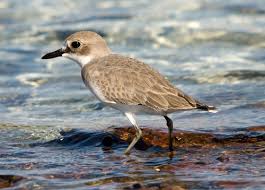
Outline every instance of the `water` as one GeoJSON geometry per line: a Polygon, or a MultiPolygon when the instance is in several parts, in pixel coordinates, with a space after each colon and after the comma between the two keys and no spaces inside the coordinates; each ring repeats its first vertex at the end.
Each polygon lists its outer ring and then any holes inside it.
{"type": "MultiPolygon", "coordinates": [[[[110,151],[105,151],[98,141],[89,140],[88,145],[56,143],[48,143],[63,137],[59,132],[68,128],[82,132],[95,134],[113,125],[120,126],[129,125],[128,121],[118,111],[102,106],[92,94],[87,90],[82,82],[78,65],[66,59],[53,59],[46,61],[39,59],[43,54],[61,47],[64,39],[67,35],[80,30],[93,30],[104,36],[112,50],[128,56],[139,58],[164,74],[170,81],[190,95],[219,108],[219,113],[214,115],[194,112],[176,113],[171,115],[175,123],[175,128],[196,131],[223,131],[265,124],[265,64],[264,60],[265,36],[265,2],[261,0],[239,0],[223,1],[219,0],[157,1],[138,0],[134,1],[76,1],[60,0],[52,1],[36,0],[29,3],[17,0],[1,0],[0,5],[0,140],[1,145],[0,156],[0,174],[15,174],[27,178],[16,186],[40,189],[62,189],[113,188],[124,187],[136,181],[152,184],[156,182],[166,182],[172,180],[177,184],[189,187],[224,187],[216,185],[213,181],[232,179],[236,181],[243,179],[247,182],[255,180],[264,182],[265,169],[257,165],[264,165],[264,160],[256,158],[254,165],[246,161],[241,167],[221,175],[216,170],[221,168],[213,161],[204,173],[189,170],[191,166],[180,167],[173,171],[169,169],[159,173],[153,168],[158,165],[169,166],[181,162],[186,158],[176,157],[170,162],[163,149],[160,155],[157,150],[143,151],[134,151],[130,157],[123,156],[124,146],[114,148],[110,151]],[[244,167],[254,172],[252,175],[245,171],[244,167]]],[[[165,120],[156,116],[137,116],[140,124],[157,128],[165,125],[165,120]]],[[[192,155],[192,150],[179,150],[180,155],[192,155]]],[[[200,159],[200,154],[195,151],[192,161],[200,159]]],[[[248,186],[257,189],[262,186],[258,184],[248,186]]]]}

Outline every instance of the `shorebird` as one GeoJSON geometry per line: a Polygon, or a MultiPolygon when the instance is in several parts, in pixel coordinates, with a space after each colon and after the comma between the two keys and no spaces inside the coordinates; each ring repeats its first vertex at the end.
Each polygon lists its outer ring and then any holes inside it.
{"type": "Polygon", "coordinates": [[[135,118],[135,114],[140,113],[145,113],[155,115],[160,115],[164,117],[166,121],[168,129],[168,138],[169,150],[173,152],[173,122],[168,116],[168,114],[176,111],[180,111],[197,109],[211,112],[215,112],[215,108],[202,103],[189,96],[173,85],[157,71],[148,65],[136,59],[112,53],[105,41],[101,36],[94,32],[88,31],[81,31],[73,34],[66,38],[65,42],[63,47],[53,52],[44,55],[41,59],[49,59],[62,56],[71,59],[78,63],[81,68],[81,75],[84,83],[98,99],[106,105],[121,111],[129,120],[136,130],[136,135],[124,153],[128,154],[137,142],[142,137],[142,132],[137,123],[135,118]]]}

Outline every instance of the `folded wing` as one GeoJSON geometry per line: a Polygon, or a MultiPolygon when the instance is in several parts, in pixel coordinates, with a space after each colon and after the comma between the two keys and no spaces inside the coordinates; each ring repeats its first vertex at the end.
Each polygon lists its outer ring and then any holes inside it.
{"type": "Polygon", "coordinates": [[[178,110],[195,109],[201,104],[197,101],[172,85],[159,73],[147,65],[137,60],[117,55],[110,55],[103,58],[97,59],[90,64],[86,65],[82,70],[82,76],[85,83],[92,82],[101,92],[104,97],[109,101],[121,104],[134,105],[141,105],[152,109],[157,112],[170,113],[178,110]]]}

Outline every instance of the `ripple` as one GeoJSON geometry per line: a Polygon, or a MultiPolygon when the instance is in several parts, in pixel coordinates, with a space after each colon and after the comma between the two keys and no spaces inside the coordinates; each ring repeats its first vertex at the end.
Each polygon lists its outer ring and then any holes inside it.
{"type": "Polygon", "coordinates": [[[42,41],[46,41],[44,42],[46,43],[50,41],[57,40],[61,42],[65,40],[66,37],[80,30],[84,30],[96,32],[97,33],[103,37],[107,37],[108,36],[106,32],[92,28],[91,28],[87,27],[89,28],[84,28],[77,30],[79,29],[68,29],[56,28],[45,30],[47,29],[42,29],[37,31],[32,34],[35,38],[40,38],[38,37],[43,36],[42,41]]]}
{"type": "Polygon", "coordinates": [[[237,4],[227,5],[223,7],[226,11],[233,13],[235,13],[245,15],[264,15],[265,13],[265,9],[254,4],[246,3],[248,4],[237,4]]]}
{"type": "Polygon", "coordinates": [[[265,101],[260,101],[262,102],[253,103],[240,106],[239,108],[254,109],[252,108],[261,109],[265,109],[265,101]]]}
{"type": "Polygon", "coordinates": [[[199,83],[217,83],[222,84],[226,83],[235,84],[245,81],[252,82],[262,82],[265,78],[265,71],[246,70],[238,70],[234,71],[229,71],[225,73],[212,76],[201,76],[194,78],[189,78],[184,77],[185,79],[190,80],[196,81],[199,83]]]}
{"type": "Polygon", "coordinates": [[[51,76],[50,74],[36,73],[28,73],[24,74],[21,74],[16,77],[16,79],[20,82],[25,85],[30,85],[34,87],[38,87],[43,84],[47,82],[51,76]]]}
{"type": "Polygon", "coordinates": [[[253,45],[260,46],[258,45],[264,43],[265,36],[264,33],[258,33],[240,32],[229,32],[215,39],[216,40],[218,40],[229,43],[234,43],[240,45],[253,45]]]}
{"type": "Polygon", "coordinates": [[[36,141],[41,142],[46,142],[60,137],[61,136],[59,132],[61,129],[58,127],[47,126],[41,125],[43,126],[25,125],[20,125],[12,124],[6,123],[8,124],[0,124],[1,134],[3,138],[2,140],[6,139],[7,142],[13,142],[13,145],[17,143],[18,146],[23,146],[23,144],[35,143],[36,141]]]}
{"type": "Polygon", "coordinates": [[[26,93],[24,95],[23,93],[19,94],[14,94],[10,95],[9,93],[7,94],[0,94],[0,103],[6,106],[21,106],[25,104],[27,100],[28,99],[32,96],[31,95],[26,93]]]}

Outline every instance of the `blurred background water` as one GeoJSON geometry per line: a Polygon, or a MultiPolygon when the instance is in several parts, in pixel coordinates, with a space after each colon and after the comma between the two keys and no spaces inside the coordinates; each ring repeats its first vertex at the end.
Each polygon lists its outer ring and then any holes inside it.
{"type": "MultiPolygon", "coordinates": [[[[105,155],[99,146],[81,147],[71,149],[63,147],[28,147],[28,143],[43,142],[60,138],[60,130],[67,128],[78,128],[86,131],[103,130],[112,125],[120,126],[129,125],[125,117],[117,111],[99,104],[97,100],[85,87],[81,79],[79,66],[71,61],[61,58],[44,61],[40,59],[43,54],[61,47],[66,36],[78,30],[93,30],[104,36],[113,51],[125,55],[136,57],[157,69],[179,88],[202,101],[219,108],[219,114],[212,114],[196,112],[175,113],[171,116],[175,122],[175,128],[198,131],[221,131],[265,124],[265,0],[191,0],[187,1],[179,0],[158,1],[138,0],[133,1],[123,0],[108,1],[96,0],[81,1],[59,0],[52,1],[36,0],[28,2],[17,0],[0,0],[0,141],[1,145],[0,156],[0,173],[15,173],[25,176],[39,176],[26,182],[29,187],[52,188],[83,188],[84,181],[88,182],[114,176],[141,175],[140,169],[132,169],[131,174],[125,171],[131,164],[130,159],[122,155],[122,150],[105,155]],[[49,174],[78,171],[82,171],[92,173],[76,181],[51,181],[44,177],[49,174]],[[23,168],[25,164],[33,164],[33,169],[23,168]],[[119,154],[118,158],[112,158],[119,154]]],[[[156,116],[138,116],[139,124],[160,128],[165,125],[164,120],[156,116]]],[[[143,153],[139,152],[132,159],[145,164],[149,156],[137,157],[143,153]]],[[[154,173],[145,168],[144,177],[149,176],[148,180],[154,173]]],[[[115,183],[107,182],[102,188],[115,187],[115,183]]],[[[200,180],[206,176],[195,176],[200,180]]],[[[164,163],[166,158],[160,157],[164,163]]]]}

